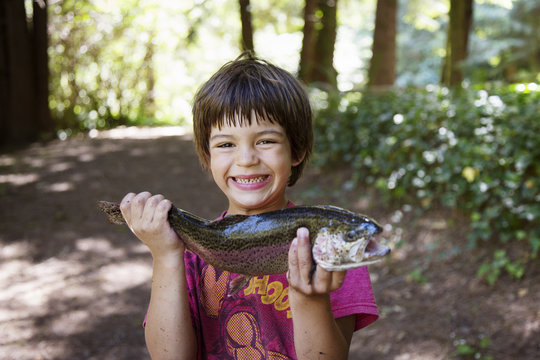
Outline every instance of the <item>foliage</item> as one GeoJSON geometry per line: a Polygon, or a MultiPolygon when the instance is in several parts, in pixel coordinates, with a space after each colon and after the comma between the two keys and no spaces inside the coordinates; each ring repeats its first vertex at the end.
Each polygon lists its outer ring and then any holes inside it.
{"type": "MultiPolygon", "coordinates": [[[[538,17],[540,13],[540,3],[536,0],[512,0],[508,1],[490,0],[477,0],[474,4],[474,17],[468,49],[468,58],[462,65],[467,78],[473,83],[497,80],[531,82],[539,82],[540,57],[538,23],[538,17]]],[[[446,28],[448,21],[448,1],[436,0],[415,0],[400,4],[400,22],[398,32],[398,56],[396,85],[423,85],[437,82],[440,78],[442,59],[445,55],[446,28]]]]}
{"type": "Polygon", "coordinates": [[[478,339],[477,344],[470,344],[464,339],[454,341],[455,350],[452,355],[458,359],[468,359],[489,360],[493,360],[492,356],[483,355],[492,343],[491,339],[487,337],[482,336],[478,339]]]}
{"type": "MultiPolygon", "coordinates": [[[[197,87],[221,65],[239,55],[240,21],[237,0],[178,1],[174,0],[120,0],[113,2],[102,0],[63,0],[49,3],[50,108],[58,126],[67,132],[127,124],[177,124],[190,120],[190,102],[197,87]]],[[[475,27],[472,35],[469,60],[464,66],[470,82],[505,79],[510,65],[517,78],[533,80],[538,71],[534,53],[538,48],[538,32],[534,31],[539,8],[536,0],[484,0],[475,2],[475,27]]],[[[397,85],[421,85],[438,82],[444,50],[448,7],[448,0],[414,0],[399,5],[397,85]]],[[[303,25],[303,3],[284,0],[272,0],[267,2],[252,2],[255,48],[259,55],[294,73],[298,67],[303,25]]],[[[364,85],[371,52],[376,0],[362,2],[343,0],[338,5],[339,26],[334,59],[340,89],[355,89],[364,85]]],[[[31,10],[32,1],[26,0],[27,10],[31,10]]]]}
{"type": "Polygon", "coordinates": [[[215,1],[196,3],[171,0],[123,0],[112,3],[104,0],[66,0],[49,5],[50,59],[50,96],[49,105],[60,129],[81,130],[112,127],[127,124],[145,125],[149,124],[180,123],[190,115],[190,101],[199,83],[220,65],[238,54],[238,50],[235,46],[238,40],[239,28],[235,17],[225,16],[236,10],[236,2],[227,1],[225,5],[215,1]],[[194,46],[195,43],[212,45],[208,46],[194,46]]]}
{"type": "Polygon", "coordinates": [[[518,241],[529,241],[530,253],[526,259],[510,259],[507,253],[497,253],[493,262],[485,264],[480,274],[496,277],[503,268],[517,277],[521,276],[523,263],[537,256],[540,248],[540,163],[534,159],[540,159],[540,123],[537,118],[540,111],[540,92],[537,84],[521,85],[480,89],[467,88],[455,92],[431,85],[423,89],[408,88],[380,93],[360,93],[332,94],[313,91],[312,96],[316,111],[315,127],[316,135],[316,164],[323,166],[336,163],[348,164],[354,170],[353,181],[376,188],[385,200],[410,201],[425,209],[438,205],[459,209],[470,216],[471,228],[468,238],[468,247],[473,248],[486,241],[497,241],[502,244],[518,241]]]}

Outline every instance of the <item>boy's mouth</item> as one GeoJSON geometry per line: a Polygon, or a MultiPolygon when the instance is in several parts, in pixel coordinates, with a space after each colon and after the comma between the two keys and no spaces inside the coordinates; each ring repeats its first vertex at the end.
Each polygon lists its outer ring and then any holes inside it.
{"type": "Polygon", "coordinates": [[[264,176],[258,176],[238,177],[233,177],[234,181],[240,184],[254,184],[264,182],[270,176],[266,175],[262,175],[264,176]]]}

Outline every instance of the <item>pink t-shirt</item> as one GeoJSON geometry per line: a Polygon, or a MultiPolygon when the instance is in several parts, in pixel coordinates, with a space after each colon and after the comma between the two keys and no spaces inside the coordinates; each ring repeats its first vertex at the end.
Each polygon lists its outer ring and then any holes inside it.
{"type": "MultiPolygon", "coordinates": [[[[196,254],[186,251],[184,256],[186,268],[186,274],[189,305],[198,343],[198,359],[295,359],[292,319],[288,299],[288,282],[285,274],[259,276],[251,279],[247,286],[231,297],[227,296],[228,283],[239,275],[220,270],[207,263],[196,254]]],[[[351,315],[356,315],[355,331],[369,325],[378,318],[378,312],[374,297],[367,267],[348,270],[343,286],[330,294],[332,311],[335,318],[351,315]]]]}

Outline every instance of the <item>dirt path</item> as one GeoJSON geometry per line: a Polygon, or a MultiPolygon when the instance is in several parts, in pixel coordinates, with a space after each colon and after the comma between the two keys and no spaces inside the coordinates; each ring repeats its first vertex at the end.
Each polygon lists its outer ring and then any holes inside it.
{"type": "MultiPolygon", "coordinates": [[[[0,325],[0,359],[148,359],[141,322],[148,302],[151,271],[151,259],[146,249],[123,227],[108,225],[96,209],[95,202],[100,199],[119,200],[128,191],[148,190],[166,195],[176,204],[208,218],[216,216],[227,204],[209,176],[200,170],[189,135],[179,135],[178,129],[174,129],[176,136],[162,136],[146,131],[111,133],[96,138],[78,137],[0,154],[0,325]]],[[[452,359],[455,351],[472,352],[470,359],[491,356],[495,359],[540,359],[540,270],[537,262],[528,269],[524,279],[518,282],[503,278],[495,287],[489,287],[474,277],[481,251],[455,253],[455,246],[462,244],[466,229],[443,214],[430,214],[429,219],[414,217],[408,208],[382,209],[374,205],[376,201],[359,190],[350,189],[344,173],[321,174],[311,169],[289,196],[299,204],[330,203],[367,213],[386,225],[387,237],[394,247],[393,257],[387,262],[372,267],[373,283],[381,314],[381,320],[354,335],[350,359],[452,359]]]]}

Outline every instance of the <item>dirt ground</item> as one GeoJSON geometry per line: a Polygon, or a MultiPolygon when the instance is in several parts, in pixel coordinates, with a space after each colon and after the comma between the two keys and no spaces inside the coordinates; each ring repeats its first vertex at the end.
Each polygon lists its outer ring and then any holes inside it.
{"type": "MultiPolygon", "coordinates": [[[[82,136],[0,153],[0,359],[148,359],[141,322],[148,304],[151,275],[151,259],[147,250],[125,227],[108,224],[96,208],[97,199],[119,201],[126,192],[146,190],[164,194],[178,206],[207,218],[215,218],[226,205],[225,199],[197,161],[190,136],[177,128],[162,129],[128,129],[105,132],[93,138],[82,136]]],[[[348,181],[346,170],[321,172],[309,168],[306,176],[288,194],[298,204],[332,204],[352,209],[375,217],[385,228],[385,241],[393,247],[392,257],[371,267],[374,290],[381,315],[379,321],[354,334],[350,359],[540,359],[540,268],[538,260],[527,268],[523,279],[517,281],[504,276],[492,287],[475,277],[478,266],[490,252],[485,247],[472,252],[465,250],[467,227],[458,214],[440,211],[419,215],[413,206],[384,207],[364,189],[354,189],[348,181]]]]}

